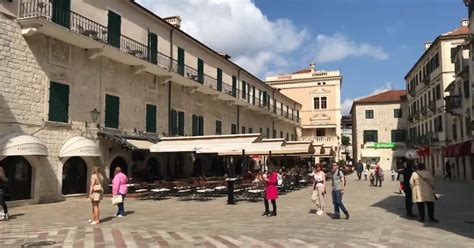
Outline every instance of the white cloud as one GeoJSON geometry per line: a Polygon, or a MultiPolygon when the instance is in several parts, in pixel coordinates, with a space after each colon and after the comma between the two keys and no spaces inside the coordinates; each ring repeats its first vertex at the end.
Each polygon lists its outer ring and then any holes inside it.
{"type": "Polygon", "coordinates": [[[262,76],[270,67],[283,69],[289,63],[287,55],[299,48],[305,39],[310,38],[306,29],[297,28],[289,19],[279,19],[271,22],[251,0],[182,0],[178,1],[170,0],[165,1],[145,0],[139,0],[138,2],[162,17],[178,15],[182,18],[182,30],[195,37],[215,50],[227,53],[232,56],[232,60],[251,72],[262,76]]]}
{"type": "Polygon", "coordinates": [[[389,58],[389,55],[380,47],[376,46],[366,43],[358,43],[355,41],[349,39],[346,35],[339,33],[335,33],[333,36],[329,35],[321,34],[317,35],[315,41],[314,46],[312,51],[315,55],[316,62],[321,63],[339,61],[343,60],[350,57],[360,57],[364,56],[371,57],[378,60],[385,60],[389,58]]]}
{"type": "Polygon", "coordinates": [[[345,99],[341,104],[341,114],[344,115],[349,115],[351,109],[354,101],[358,100],[359,99],[374,95],[384,92],[393,88],[394,83],[389,82],[387,83],[386,83],[381,87],[374,90],[369,94],[365,96],[358,97],[350,99],[350,98],[345,99]]]}

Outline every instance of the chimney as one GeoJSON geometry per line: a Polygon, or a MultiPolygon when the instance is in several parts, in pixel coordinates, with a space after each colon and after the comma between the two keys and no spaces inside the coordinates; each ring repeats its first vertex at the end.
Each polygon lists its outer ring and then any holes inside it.
{"type": "Polygon", "coordinates": [[[424,44],[425,50],[428,50],[432,44],[431,40],[430,42],[425,42],[424,44]]]}
{"type": "Polygon", "coordinates": [[[181,17],[179,16],[170,16],[172,17],[168,17],[162,18],[170,24],[174,26],[179,29],[181,26],[181,17]]]}
{"type": "Polygon", "coordinates": [[[311,73],[314,73],[315,71],[315,63],[310,63],[310,67],[311,73]]]}
{"type": "Polygon", "coordinates": [[[462,27],[466,27],[469,26],[469,21],[470,23],[469,19],[465,18],[461,20],[461,25],[462,27]]]}
{"type": "Polygon", "coordinates": [[[229,58],[230,60],[231,56],[227,54],[222,52],[218,52],[219,55],[228,60],[229,58]]]}

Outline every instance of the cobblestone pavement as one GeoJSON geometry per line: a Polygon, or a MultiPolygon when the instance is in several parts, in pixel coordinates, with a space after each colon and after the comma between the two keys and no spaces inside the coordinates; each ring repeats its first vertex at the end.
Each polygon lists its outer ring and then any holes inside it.
{"type": "MultiPolygon", "coordinates": [[[[56,247],[239,247],[474,247],[474,212],[473,208],[474,190],[474,183],[442,181],[438,179],[436,187],[441,196],[436,205],[436,216],[440,220],[439,224],[425,224],[403,218],[403,197],[397,193],[397,182],[387,181],[382,188],[369,187],[366,181],[356,181],[352,175],[348,180],[344,201],[351,214],[350,220],[332,220],[328,215],[318,216],[311,211],[310,188],[303,189],[281,196],[278,202],[278,216],[270,218],[261,217],[262,203],[239,202],[236,206],[228,206],[224,198],[205,202],[191,201],[178,201],[174,198],[159,201],[126,199],[127,216],[123,218],[112,217],[116,210],[106,198],[101,205],[102,224],[93,226],[87,223],[90,211],[89,200],[82,198],[71,198],[64,202],[17,207],[10,209],[12,220],[0,222],[0,247],[18,247],[28,242],[44,240],[56,242],[56,247]]],[[[327,210],[331,211],[331,200],[328,196],[326,200],[327,210]]]]}

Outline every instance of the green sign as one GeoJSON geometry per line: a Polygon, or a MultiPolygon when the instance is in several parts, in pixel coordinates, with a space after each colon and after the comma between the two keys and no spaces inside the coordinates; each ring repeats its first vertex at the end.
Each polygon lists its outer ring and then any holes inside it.
{"type": "Polygon", "coordinates": [[[383,149],[391,149],[395,148],[395,143],[374,143],[373,145],[369,146],[368,147],[368,148],[383,149]]]}

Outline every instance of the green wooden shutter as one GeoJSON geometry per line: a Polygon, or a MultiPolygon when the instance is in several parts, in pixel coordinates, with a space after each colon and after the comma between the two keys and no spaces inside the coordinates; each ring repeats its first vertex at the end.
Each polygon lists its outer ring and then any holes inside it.
{"type": "Polygon", "coordinates": [[[216,135],[221,135],[222,133],[222,122],[218,120],[216,120],[216,135]]]}
{"type": "Polygon", "coordinates": [[[173,136],[178,134],[177,116],[177,111],[175,110],[171,110],[170,115],[170,121],[169,119],[170,127],[170,135],[173,136]]]}
{"type": "Polygon", "coordinates": [[[237,134],[237,128],[236,124],[231,124],[231,134],[237,134]]]}
{"type": "Polygon", "coordinates": [[[202,84],[204,83],[204,61],[202,59],[198,58],[198,82],[202,84]]]}
{"type": "Polygon", "coordinates": [[[255,86],[252,86],[252,93],[253,99],[252,100],[252,104],[255,105],[256,94],[255,96],[256,93],[256,89],[255,86]]]}
{"type": "Polygon", "coordinates": [[[178,47],[178,52],[177,69],[177,73],[183,76],[184,76],[185,58],[185,52],[183,48],[178,47]]]}
{"type": "Polygon", "coordinates": [[[105,127],[114,128],[118,128],[119,126],[119,110],[120,102],[119,97],[108,95],[106,95],[105,119],[105,127]]]}
{"type": "Polygon", "coordinates": [[[148,35],[148,61],[154,64],[157,64],[158,43],[158,39],[157,34],[149,32],[148,35]]]}
{"type": "Polygon", "coordinates": [[[157,109],[155,105],[146,104],[146,132],[151,132],[155,133],[156,131],[156,119],[157,109]]]}
{"type": "Polygon", "coordinates": [[[50,121],[62,122],[67,123],[69,118],[68,114],[69,100],[69,86],[67,85],[54,82],[50,82],[49,108],[48,119],[50,121]]]}
{"type": "Polygon", "coordinates": [[[262,96],[262,104],[263,106],[267,106],[267,92],[265,91],[263,91],[262,96]]]}
{"type": "Polygon", "coordinates": [[[184,116],[184,112],[178,112],[178,134],[182,136],[184,136],[184,129],[185,125],[184,121],[185,117],[184,116]]]}
{"type": "Polygon", "coordinates": [[[246,85],[246,82],[244,81],[242,81],[242,99],[246,99],[246,90],[247,92],[246,87],[247,89],[246,85]]]}
{"type": "Polygon", "coordinates": [[[236,76],[232,76],[232,96],[236,97],[237,95],[237,80],[236,76]]]}
{"type": "Polygon", "coordinates": [[[196,115],[192,115],[192,136],[197,136],[198,134],[198,117],[196,115]]]}
{"type": "Polygon", "coordinates": [[[121,16],[109,10],[108,15],[107,37],[107,40],[108,44],[115,47],[120,48],[121,25],[121,16]]]}
{"type": "Polygon", "coordinates": [[[70,28],[70,0],[53,0],[52,5],[52,20],[53,22],[58,24],[67,28],[70,28]]]}
{"type": "Polygon", "coordinates": [[[222,76],[223,78],[222,73],[222,69],[218,68],[217,69],[217,89],[218,91],[222,91],[222,82],[223,84],[222,79],[223,81],[222,76]]]}
{"type": "Polygon", "coordinates": [[[204,134],[204,120],[203,116],[199,116],[198,119],[198,135],[203,136],[204,134]]]}

